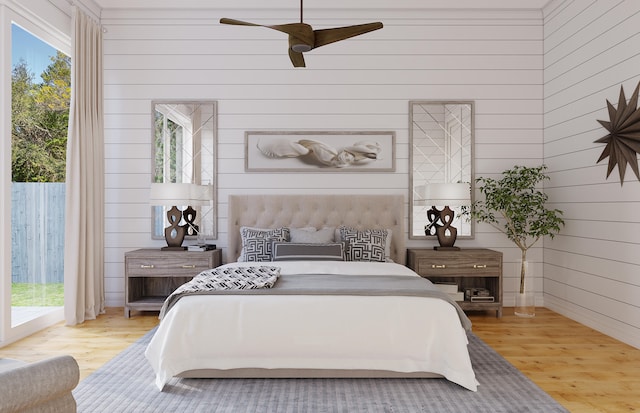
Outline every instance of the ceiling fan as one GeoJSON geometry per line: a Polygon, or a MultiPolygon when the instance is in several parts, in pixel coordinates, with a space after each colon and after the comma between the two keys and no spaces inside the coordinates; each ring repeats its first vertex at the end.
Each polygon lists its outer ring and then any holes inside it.
{"type": "Polygon", "coordinates": [[[303,0],[300,0],[300,22],[277,25],[263,25],[226,18],[221,18],[219,23],[223,24],[266,27],[289,35],[289,55],[294,67],[305,67],[305,63],[303,53],[325,45],[350,38],[376,30],[380,29],[384,26],[381,22],[377,22],[327,29],[315,30],[309,25],[303,22],[303,0]]]}

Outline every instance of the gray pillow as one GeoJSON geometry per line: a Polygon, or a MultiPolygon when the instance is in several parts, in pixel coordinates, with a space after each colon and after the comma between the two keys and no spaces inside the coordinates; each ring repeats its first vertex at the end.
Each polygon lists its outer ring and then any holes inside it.
{"type": "Polygon", "coordinates": [[[323,244],[313,243],[301,243],[279,242],[273,242],[272,249],[272,260],[275,261],[313,260],[318,261],[344,261],[345,257],[345,243],[327,243],[323,244]]]}

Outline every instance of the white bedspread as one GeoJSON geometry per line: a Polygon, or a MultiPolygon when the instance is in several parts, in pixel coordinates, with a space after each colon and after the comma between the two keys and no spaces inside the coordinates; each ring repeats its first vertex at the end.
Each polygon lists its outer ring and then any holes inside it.
{"type": "MultiPolygon", "coordinates": [[[[268,369],[289,368],[302,369],[385,370],[399,372],[429,372],[438,374],[470,390],[476,391],[477,383],[468,354],[466,334],[454,307],[443,300],[423,297],[365,296],[229,295],[216,296],[198,295],[181,298],[162,320],[145,353],[156,374],[156,385],[161,390],[172,377],[189,370],[212,369],[263,368],[268,369]]],[[[282,274],[342,274],[346,276],[369,275],[418,275],[406,267],[391,263],[335,262],[306,262],[277,262],[282,274]]],[[[232,263],[225,266],[248,266],[257,263],[232,263]]]]}

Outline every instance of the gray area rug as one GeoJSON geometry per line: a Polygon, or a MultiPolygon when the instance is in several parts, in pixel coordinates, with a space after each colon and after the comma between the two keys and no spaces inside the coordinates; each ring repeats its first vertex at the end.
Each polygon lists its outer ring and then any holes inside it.
{"type": "Polygon", "coordinates": [[[469,349],[474,370],[480,384],[478,392],[472,392],[444,379],[174,379],[160,393],[155,386],[153,371],[144,357],[144,351],[155,330],[153,330],[81,382],[73,392],[78,404],[78,412],[212,412],[221,413],[263,412],[292,413],[376,412],[402,413],[433,412],[515,413],[520,412],[568,412],[474,334],[469,333],[469,349]]]}

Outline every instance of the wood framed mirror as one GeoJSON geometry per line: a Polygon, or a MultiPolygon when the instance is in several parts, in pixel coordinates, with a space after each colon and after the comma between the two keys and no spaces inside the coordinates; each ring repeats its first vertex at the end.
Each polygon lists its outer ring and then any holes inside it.
{"type": "MultiPolygon", "coordinates": [[[[151,115],[152,145],[152,183],[187,183],[201,185],[212,185],[211,202],[206,205],[192,206],[196,211],[195,224],[199,227],[200,239],[217,239],[217,184],[216,180],[217,170],[217,101],[152,101],[151,115]]],[[[164,228],[168,225],[166,213],[170,206],[152,206],[152,239],[164,239],[164,228]]],[[[184,205],[177,208],[184,209],[189,205],[184,205]]],[[[197,238],[194,234],[187,238],[197,238]]]]}
{"type": "MultiPolygon", "coordinates": [[[[475,190],[474,179],[474,104],[470,101],[425,101],[409,101],[409,148],[410,174],[409,197],[409,239],[435,239],[435,236],[425,234],[425,226],[429,222],[427,217],[428,211],[433,206],[426,197],[427,185],[431,183],[470,183],[470,203],[473,203],[475,190]]],[[[459,218],[460,206],[452,207],[456,217],[452,225],[458,229],[458,238],[474,238],[474,222],[459,218]]],[[[434,205],[439,208],[445,205],[434,205]]]]}

